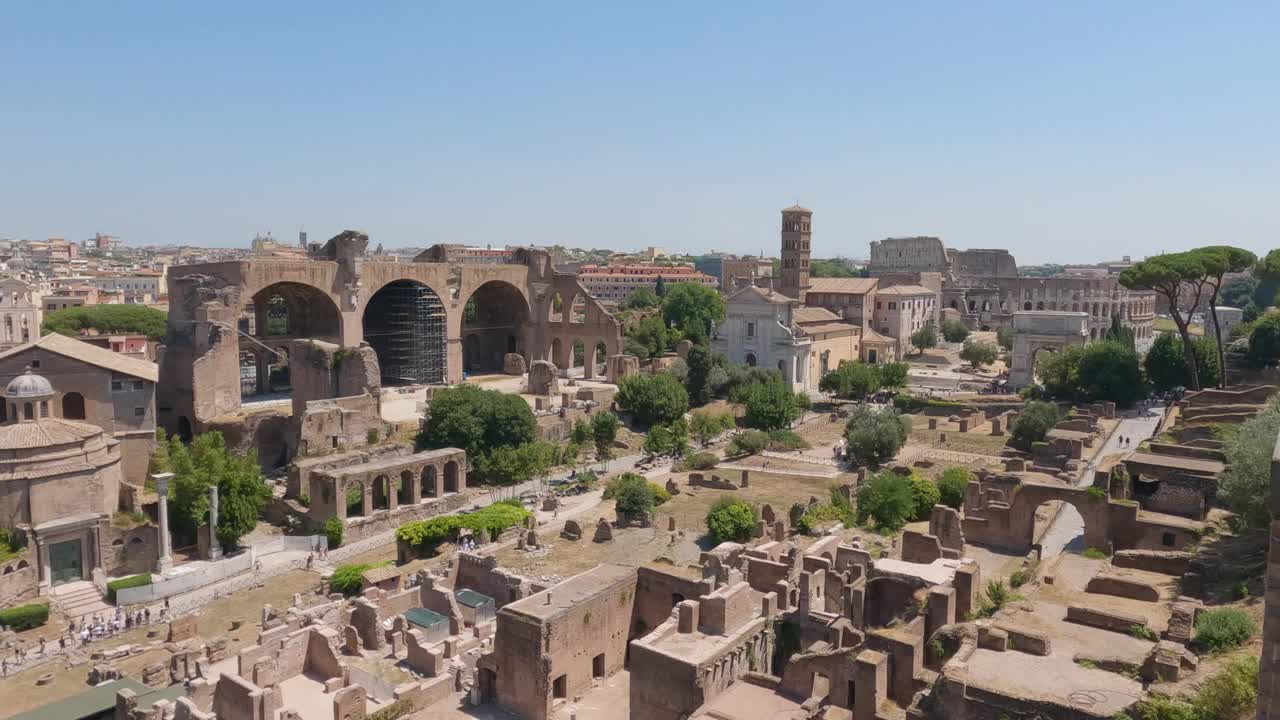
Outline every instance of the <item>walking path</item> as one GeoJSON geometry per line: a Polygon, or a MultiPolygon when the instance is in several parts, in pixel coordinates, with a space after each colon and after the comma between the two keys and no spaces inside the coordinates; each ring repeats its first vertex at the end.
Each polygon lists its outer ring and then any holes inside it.
{"type": "MultiPolygon", "coordinates": [[[[1075,487],[1086,487],[1092,484],[1096,461],[1109,455],[1130,450],[1153,435],[1161,417],[1163,407],[1157,404],[1152,407],[1141,407],[1122,419],[1103,445],[1089,461],[1075,483],[1075,487]],[[1121,437],[1126,439],[1126,444],[1121,444],[1121,437]]],[[[1083,544],[1084,524],[1079,512],[1069,505],[1064,505],[1041,540],[1041,558],[1056,556],[1064,551],[1079,552],[1084,550],[1083,544]]]]}

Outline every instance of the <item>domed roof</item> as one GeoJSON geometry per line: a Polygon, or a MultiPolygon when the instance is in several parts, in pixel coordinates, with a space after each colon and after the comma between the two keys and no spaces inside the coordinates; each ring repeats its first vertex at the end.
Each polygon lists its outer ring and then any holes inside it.
{"type": "Polygon", "coordinates": [[[32,398],[52,396],[54,391],[50,382],[42,376],[33,373],[30,367],[27,367],[24,373],[11,380],[5,390],[4,395],[8,398],[32,398]]]}

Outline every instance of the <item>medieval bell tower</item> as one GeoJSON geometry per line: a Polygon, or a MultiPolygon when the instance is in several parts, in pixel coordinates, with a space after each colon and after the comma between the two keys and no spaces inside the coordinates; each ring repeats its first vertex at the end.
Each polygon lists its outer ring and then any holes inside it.
{"type": "Polygon", "coordinates": [[[782,209],[781,248],[781,285],[777,290],[785,295],[803,302],[809,288],[811,228],[812,210],[797,205],[782,209]]]}

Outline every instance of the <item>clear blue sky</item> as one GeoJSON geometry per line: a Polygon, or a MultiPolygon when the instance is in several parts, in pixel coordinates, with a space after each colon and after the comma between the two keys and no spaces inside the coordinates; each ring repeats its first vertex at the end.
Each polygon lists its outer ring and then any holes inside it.
{"type": "Polygon", "coordinates": [[[9,2],[0,11],[4,42],[0,87],[0,236],[83,238],[102,230],[134,244],[183,243],[245,246],[257,230],[292,240],[301,225],[317,240],[353,226],[388,246],[465,242],[776,252],[780,208],[798,200],[815,210],[814,255],[866,256],[868,241],[891,235],[937,234],[951,247],[1008,247],[1022,262],[1085,261],[1228,241],[1258,251],[1280,246],[1280,3],[1106,2],[1064,3],[581,3],[292,3],[9,2]]]}

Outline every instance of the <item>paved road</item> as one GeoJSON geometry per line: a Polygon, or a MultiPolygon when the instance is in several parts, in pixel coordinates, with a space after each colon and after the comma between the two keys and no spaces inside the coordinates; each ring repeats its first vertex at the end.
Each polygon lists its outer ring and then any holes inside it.
{"type": "MultiPolygon", "coordinates": [[[[1139,443],[1153,435],[1163,408],[1158,405],[1152,408],[1141,408],[1132,412],[1121,420],[1118,426],[1095,457],[1102,458],[1110,454],[1136,448],[1139,443]],[[1121,445],[1121,437],[1128,439],[1128,443],[1121,445]]],[[[1041,540],[1042,558],[1054,557],[1062,552],[1080,552],[1085,549],[1083,539],[1084,528],[1083,520],[1073,506],[1065,505],[1041,540]]],[[[1091,484],[1094,473],[1094,461],[1090,460],[1076,482],[1077,488],[1091,484]]]]}

